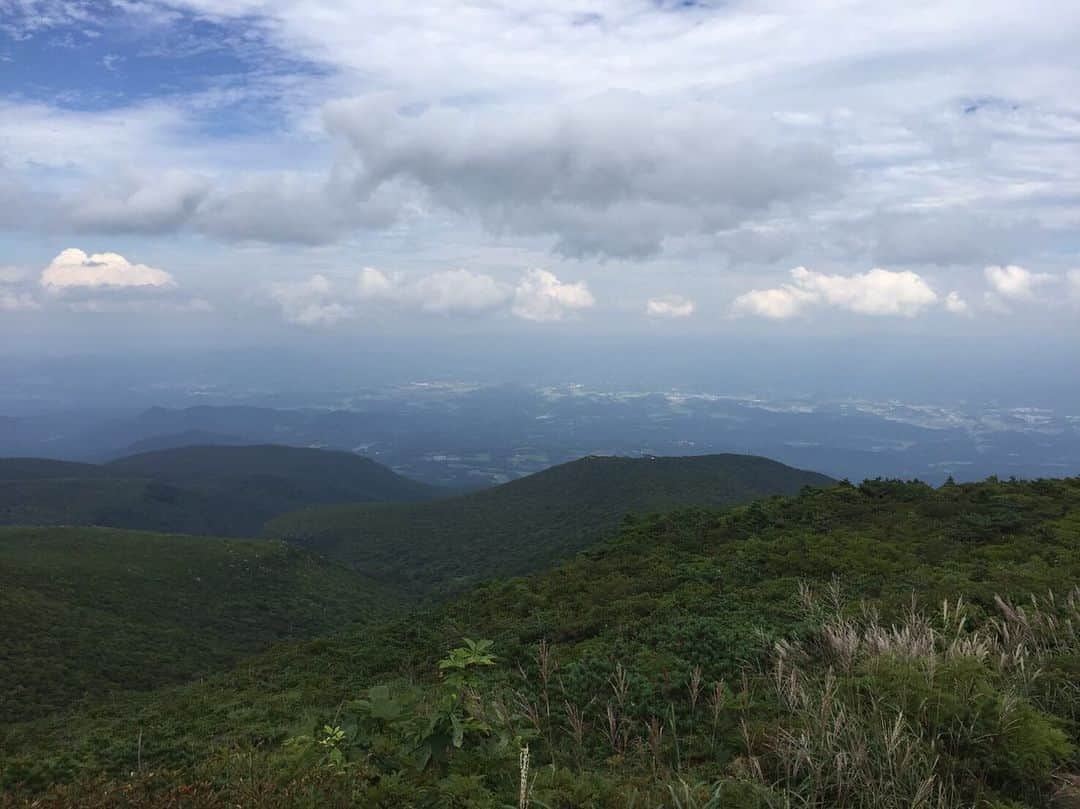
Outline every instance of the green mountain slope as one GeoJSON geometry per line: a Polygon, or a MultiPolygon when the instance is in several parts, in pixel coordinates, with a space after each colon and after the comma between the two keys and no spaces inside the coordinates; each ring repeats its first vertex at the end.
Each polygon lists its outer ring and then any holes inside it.
{"type": "Polygon", "coordinates": [[[19,480],[41,480],[75,478],[89,478],[106,477],[109,473],[101,467],[93,464],[38,458],[0,458],[0,482],[19,480]]]}
{"type": "Polygon", "coordinates": [[[282,512],[311,505],[340,502],[413,501],[435,496],[437,490],[408,479],[371,460],[348,453],[278,446],[198,446],[149,452],[123,458],[102,466],[37,459],[0,459],[0,524],[45,525],[91,525],[226,536],[260,536],[265,521],[282,512]]]}
{"type": "Polygon", "coordinates": [[[1080,479],[929,487],[915,483],[872,482],[815,490],[720,512],[700,509],[627,520],[613,539],[544,574],[489,583],[443,604],[358,632],[277,648],[231,673],[0,731],[0,783],[13,795],[47,792],[39,806],[103,806],[119,794],[132,806],[455,806],[479,809],[518,804],[520,748],[530,745],[532,805],[551,807],[911,807],[1049,807],[1080,764],[1080,591],[1067,595],[1080,579],[1080,479]],[[133,774],[136,730],[143,729],[146,775],[133,774]],[[462,636],[491,639],[492,666],[462,636]]]}
{"type": "Polygon", "coordinates": [[[376,501],[410,501],[427,499],[438,493],[436,489],[401,476],[377,462],[353,453],[275,445],[223,446],[208,445],[157,450],[129,456],[109,462],[105,467],[120,476],[149,478],[191,488],[235,491],[273,498],[307,499],[313,502],[376,501]]]}
{"type": "Polygon", "coordinates": [[[0,528],[0,671],[0,723],[47,714],[86,697],[96,699],[108,691],[151,688],[205,674],[282,639],[303,637],[335,630],[349,622],[384,614],[393,600],[385,589],[353,572],[277,542],[155,534],[99,528],[52,528],[0,528]]]}
{"type": "Polygon", "coordinates": [[[834,482],[826,476],[792,468],[764,458],[740,455],[713,455],[693,457],[637,458],[587,457],[488,490],[427,503],[403,505],[352,505],[317,508],[280,516],[267,525],[268,534],[293,541],[372,575],[418,591],[458,589],[471,582],[500,575],[516,575],[543,568],[594,544],[628,513],[645,513],[680,506],[722,507],[771,495],[794,494],[804,486],[825,486],[834,482]]]}

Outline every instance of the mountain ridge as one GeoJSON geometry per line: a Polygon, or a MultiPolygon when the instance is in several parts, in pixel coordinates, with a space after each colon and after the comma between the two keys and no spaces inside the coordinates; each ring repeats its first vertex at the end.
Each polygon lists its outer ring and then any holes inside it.
{"type": "Polygon", "coordinates": [[[348,452],[260,444],[256,445],[208,445],[154,450],[131,455],[100,465],[31,458],[0,459],[0,524],[79,524],[200,534],[259,537],[264,523],[278,513],[314,504],[387,500],[421,500],[442,494],[438,489],[401,476],[373,460],[348,452]]]}
{"type": "Polygon", "coordinates": [[[268,522],[266,532],[411,589],[425,593],[457,589],[491,576],[521,575],[573,556],[616,528],[625,515],[681,507],[726,507],[764,496],[794,494],[806,486],[830,486],[836,481],[819,473],[795,469],[770,459],[736,454],[660,457],[587,456],[492,488],[418,504],[343,505],[319,507],[283,514],[268,522]]]}

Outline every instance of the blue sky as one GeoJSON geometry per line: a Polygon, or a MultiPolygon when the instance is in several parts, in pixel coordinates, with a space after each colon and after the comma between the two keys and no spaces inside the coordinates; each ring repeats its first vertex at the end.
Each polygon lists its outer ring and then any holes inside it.
{"type": "Polygon", "coordinates": [[[486,334],[503,341],[626,335],[628,340],[752,338],[909,341],[1015,339],[1060,353],[1080,335],[1080,74],[1080,7],[1048,2],[873,3],[795,2],[662,3],[649,0],[363,3],[302,0],[66,1],[0,0],[0,337],[8,352],[121,351],[125,345],[217,340],[226,348],[275,340],[294,344],[486,334]]]}

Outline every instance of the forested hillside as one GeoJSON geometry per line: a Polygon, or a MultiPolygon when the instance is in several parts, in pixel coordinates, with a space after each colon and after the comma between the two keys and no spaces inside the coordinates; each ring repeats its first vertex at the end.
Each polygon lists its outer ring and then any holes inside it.
{"type": "Polygon", "coordinates": [[[488,490],[420,504],[331,506],[283,515],[267,525],[269,534],[286,539],[417,593],[446,592],[492,576],[518,575],[546,567],[590,546],[616,527],[626,513],[640,514],[682,506],[722,507],[772,495],[794,494],[804,486],[826,486],[834,481],[821,474],[795,469],[764,458],[744,455],[715,455],[709,456],[653,458],[587,457],[488,490]]]}
{"type": "Polygon", "coordinates": [[[0,525],[95,525],[146,530],[232,536],[261,536],[264,523],[278,513],[311,505],[342,502],[415,501],[437,496],[439,490],[403,477],[369,459],[350,453],[269,445],[255,446],[195,446],[142,453],[99,465],[37,459],[0,459],[0,525]]]}
{"type": "Polygon", "coordinates": [[[46,715],[83,699],[98,700],[107,692],[146,689],[210,673],[282,639],[307,637],[335,630],[351,622],[386,615],[394,603],[393,594],[369,579],[278,542],[156,534],[100,528],[0,528],[0,723],[46,715]]]}
{"type": "Polygon", "coordinates": [[[4,782],[11,796],[37,794],[40,806],[247,806],[496,807],[519,805],[524,747],[528,746],[525,805],[536,807],[964,807],[1067,807],[1080,766],[1080,479],[930,486],[881,481],[819,489],[723,511],[696,509],[625,520],[617,536],[551,571],[489,584],[376,628],[278,648],[228,674],[6,729],[2,742],[4,782]],[[143,773],[134,771],[136,729],[143,729],[143,773]]]}

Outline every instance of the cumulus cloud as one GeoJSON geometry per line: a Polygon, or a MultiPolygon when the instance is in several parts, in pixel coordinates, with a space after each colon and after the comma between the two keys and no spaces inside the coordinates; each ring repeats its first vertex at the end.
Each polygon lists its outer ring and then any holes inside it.
{"type": "Polygon", "coordinates": [[[946,310],[953,314],[962,315],[970,315],[971,311],[969,305],[960,295],[957,291],[950,291],[946,297],[944,304],[946,310]]]}
{"type": "Polygon", "coordinates": [[[809,305],[824,305],[866,315],[912,317],[937,302],[938,296],[918,274],[910,271],[889,271],[877,267],[865,273],[846,276],[825,274],[798,267],[791,271],[792,283],[771,289],[753,290],[736,298],[733,305],[733,312],[777,319],[786,319],[798,314],[809,305]]]}
{"type": "Polygon", "coordinates": [[[751,315],[773,319],[785,319],[798,315],[804,304],[815,300],[814,296],[806,291],[791,285],[784,285],[777,288],[758,290],[752,290],[737,297],[733,304],[734,314],[751,315]]]}
{"type": "Polygon", "coordinates": [[[142,264],[133,264],[117,253],[102,253],[90,255],[77,248],[69,248],[58,254],[42,272],[40,278],[41,285],[51,291],[84,290],[119,290],[123,289],[160,290],[176,288],[176,282],[168,272],[142,264]]]}
{"type": "Polygon", "coordinates": [[[399,285],[398,280],[375,268],[365,267],[359,272],[357,280],[357,294],[363,299],[390,299],[396,296],[399,285]]]}
{"type": "Polygon", "coordinates": [[[211,190],[211,181],[208,177],[184,171],[171,170],[152,177],[130,174],[109,185],[91,184],[71,202],[70,220],[76,228],[101,232],[122,232],[161,233],[176,230],[188,221],[211,190]]]}
{"type": "Polygon", "coordinates": [[[658,251],[666,238],[732,227],[777,203],[787,203],[836,188],[844,175],[830,151],[819,143],[753,134],[740,119],[715,105],[683,100],[676,106],[644,95],[610,92],[576,103],[476,109],[442,105],[405,109],[386,99],[331,102],[324,117],[329,131],[346,139],[363,169],[356,177],[358,186],[373,190],[391,181],[408,182],[422,189],[437,206],[476,217],[493,231],[556,237],[556,248],[565,254],[644,255],[658,251]]]}
{"type": "Polygon", "coordinates": [[[358,274],[357,293],[362,299],[378,299],[392,301],[400,305],[417,308],[426,312],[441,314],[475,314],[495,309],[503,305],[510,297],[510,290],[490,276],[460,269],[437,272],[408,282],[397,276],[390,276],[374,268],[365,268],[358,274]]]}
{"type": "Polygon", "coordinates": [[[648,299],[646,306],[646,313],[649,317],[665,319],[677,319],[690,317],[695,312],[695,304],[693,300],[680,295],[670,294],[659,297],[648,299]]]}
{"type": "Polygon", "coordinates": [[[984,275],[991,287],[993,294],[1007,301],[1021,301],[1033,298],[1038,287],[1054,280],[1052,275],[1034,272],[1016,265],[1003,266],[989,266],[984,269],[984,275]]]}
{"type": "Polygon", "coordinates": [[[595,305],[595,299],[584,282],[564,283],[552,272],[541,269],[531,269],[526,272],[514,291],[512,311],[515,316],[527,320],[540,322],[560,320],[569,312],[590,308],[595,305]]]}
{"type": "Polygon", "coordinates": [[[340,300],[340,292],[328,278],[321,274],[316,274],[305,280],[294,282],[283,282],[271,284],[269,288],[269,297],[277,303],[285,320],[298,325],[313,327],[321,327],[332,326],[340,321],[353,316],[354,311],[340,300]]]}
{"type": "Polygon", "coordinates": [[[489,276],[458,269],[436,273],[420,279],[410,290],[423,310],[438,313],[448,313],[457,312],[472,313],[490,310],[503,304],[509,296],[507,289],[489,276]]]}

